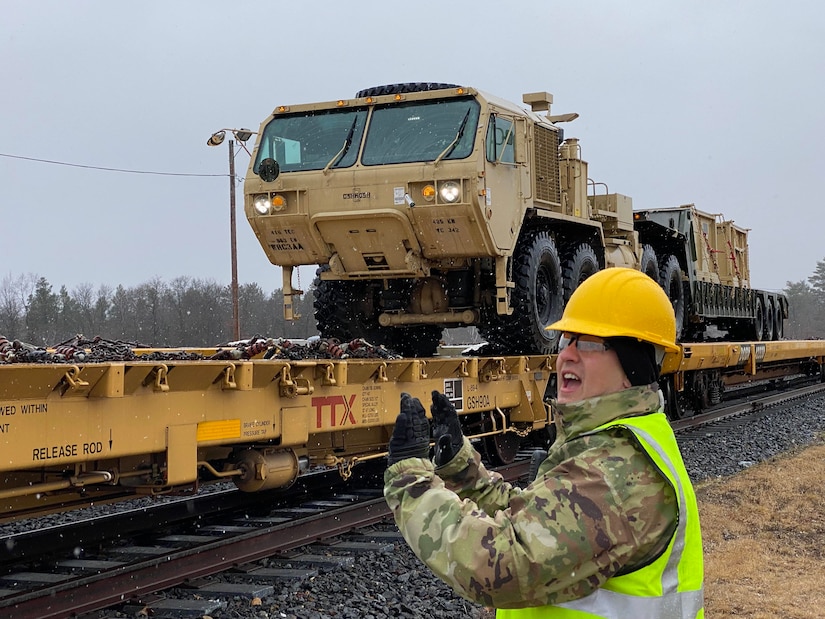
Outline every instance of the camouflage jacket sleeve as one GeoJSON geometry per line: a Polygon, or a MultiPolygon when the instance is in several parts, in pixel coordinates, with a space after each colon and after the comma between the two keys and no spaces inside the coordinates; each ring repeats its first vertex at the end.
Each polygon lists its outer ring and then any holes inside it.
{"type": "Polygon", "coordinates": [[[385,474],[385,496],[402,534],[419,558],[458,593],[481,604],[499,608],[517,608],[562,602],[587,595],[626,565],[638,564],[662,551],[674,528],[677,510],[674,492],[632,439],[628,430],[615,428],[607,432],[583,436],[554,447],[533,483],[523,489],[505,483],[498,474],[487,471],[467,439],[456,457],[436,474],[431,461],[408,458],[389,467],[385,474]]]}

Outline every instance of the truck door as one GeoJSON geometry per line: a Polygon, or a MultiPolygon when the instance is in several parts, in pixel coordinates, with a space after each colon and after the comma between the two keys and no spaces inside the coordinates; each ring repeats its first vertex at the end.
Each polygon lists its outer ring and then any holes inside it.
{"type": "Polygon", "coordinates": [[[485,178],[486,190],[484,210],[494,241],[499,249],[512,249],[516,242],[525,205],[532,196],[526,145],[526,125],[524,119],[501,113],[490,114],[486,137],[485,178]]]}

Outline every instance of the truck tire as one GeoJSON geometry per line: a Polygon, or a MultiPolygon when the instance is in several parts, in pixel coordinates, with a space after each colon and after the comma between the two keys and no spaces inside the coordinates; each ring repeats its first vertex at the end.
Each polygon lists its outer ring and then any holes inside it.
{"type": "Polygon", "coordinates": [[[385,95],[410,93],[446,89],[457,88],[459,85],[444,83],[436,83],[428,82],[420,83],[416,82],[414,83],[406,83],[392,84],[372,87],[360,90],[355,94],[356,98],[371,97],[385,95]]]}
{"type": "Polygon", "coordinates": [[[676,255],[669,255],[665,260],[659,271],[659,282],[673,305],[676,323],[676,340],[680,341],[684,335],[686,315],[686,299],[685,292],[682,280],[682,272],[676,255]]]}
{"type": "Polygon", "coordinates": [[[345,307],[343,299],[345,298],[341,283],[321,280],[316,280],[314,288],[315,298],[313,302],[315,320],[321,337],[326,338],[336,338],[342,341],[347,341],[354,338],[346,312],[341,311],[345,307]]]}
{"type": "Polygon", "coordinates": [[[383,346],[405,357],[412,357],[417,358],[434,356],[441,340],[443,328],[437,325],[415,325],[417,326],[379,327],[372,332],[372,339],[367,338],[371,343],[383,346]]]}
{"type": "Polygon", "coordinates": [[[512,261],[512,277],[515,285],[511,295],[512,314],[500,316],[493,305],[482,308],[482,318],[478,326],[479,332],[496,354],[551,354],[557,351],[559,332],[547,331],[545,327],[560,319],[563,309],[563,285],[561,265],[554,242],[548,233],[534,231],[524,235],[518,242],[512,261]]]}
{"type": "Polygon", "coordinates": [[[329,268],[325,266],[317,269],[317,276],[313,283],[314,299],[313,303],[315,319],[319,333],[324,338],[335,338],[343,342],[359,338],[369,339],[369,329],[362,321],[367,317],[358,308],[365,303],[366,292],[364,285],[360,282],[334,281],[320,279],[320,273],[329,268]]]}
{"type": "Polygon", "coordinates": [[[656,282],[661,284],[660,277],[658,259],[655,251],[651,245],[644,244],[642,253],[639,264],[639,270],[647,275],[656,282]]]}
{"type": "Polygon", "coordinates": [[[775,340],[782,340],[784,337],[784,320],[781,302],[776,303],[775,320],[775,340]]]}
{"type": "Polygon", "coordinates": [[[441,325],[423,325],[395,327],[383,327],[378,324],[378,312],[375,310],[372,291],[366,282],[322,280],[319,275],[330,267],[325,265],[319,268],[313,284],[315,298],[313,304],[316,324],[322,338],[334,338],[344,342],[362,338],[374,345],[381,345],[394,352],[406,357],[428,357],[434,355],[440,342],[443,329],[441,325]]]}
{"type": "Polygon", "coordinates": [[[766,341],[770,341],[775,339],[775,330],[774,326],[775,320],[775,309],[773,300],[769,298],[767,302],[764,315],[765,317],[763,339],[766,341]]]}
{"type": "Polygon", "coordinates": [[[751,336],[754,341],[762,341],[764,336],[765,324],[765,311],[764,302],[761,296],[757,296],[755,304],[754,320],[752,324],[751,336]]]}
{"type": "Polygon", "coordinates": [[[528,354],[550,354],[556,351],[559,336],[558,332],[545,330],[547,326],[560,319],[563,311],[564,303],[563,279],[560,261],[555,244],[547,231],[529,234],[518,244],[514,261],[514,269],[515,289],[513,294],[514,304],[515,329],[505,334],[510,344],[516,347],[518,352],[528,354]]]}
{"type": "Polygon", "coordinates": [[[565,261],[563,268],[563,280],[564,300],[565,304],[569,301],[570,297],[573,293],[586,279],[600,270],[599,262],[595,252],[589,243],[583,243],[575,247],[575,248],[565,261]]]}

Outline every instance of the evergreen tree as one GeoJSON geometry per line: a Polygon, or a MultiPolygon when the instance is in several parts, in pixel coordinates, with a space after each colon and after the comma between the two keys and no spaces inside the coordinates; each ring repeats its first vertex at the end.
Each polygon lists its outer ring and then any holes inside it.
{"type": "Polygon", "coordinates": [[[798,282],[787,282],[785,290],[789,303],[789,317],[786,323],[785,337],[792,339],[804,339],[825,337],[825,331],[823,327],[823,305],[815,290],[804,281],[798,282]]]}
{"type": "Polygon", "coordinates": [[[814,273],[808,279],[814,293],[821,303],[825,304],[825,260],[821,260],[817,262],[814,273]]]}
{"type": "Polygon", "coordinates": [[[110,288],[105,285],[101,285],[98,290],[97,296],[90,321],[92,327],[89,331],[89,335],[100,335],[107,328],[111,306],[111,299],[112,293],[110,288]]]}
{"type": "Polygon", "coordinates": [[[81,316],[77,302],[69,293],[64,284],[60,289],[58,295],[58,319],[56,333],[59,341],[52,342],[53,345],[64,341],[78,334],[81,326],[81,316]]]}
{"type": "Polygon", "coordinates": [[[44,277],[40,277],[37,281],[34,292],[29,296],[26,318],[27,339],[30,343],[41,346],[50,346],[56,344],[58,337],[57,332],[60,316],[60,307],[59,296],[52,292],[52,287],[44,277]]]}

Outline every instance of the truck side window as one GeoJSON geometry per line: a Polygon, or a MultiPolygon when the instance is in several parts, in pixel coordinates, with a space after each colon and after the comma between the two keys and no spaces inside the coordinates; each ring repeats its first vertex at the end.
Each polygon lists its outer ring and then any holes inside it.
{"type": "Polygon", "coordinates": [[[515,144],[515,128],[513,122],[506,118],[492,114],[489,121],[486,142],[486,152],[487,160],[494,163],[515,163],[514,142],[515,144]]]}

